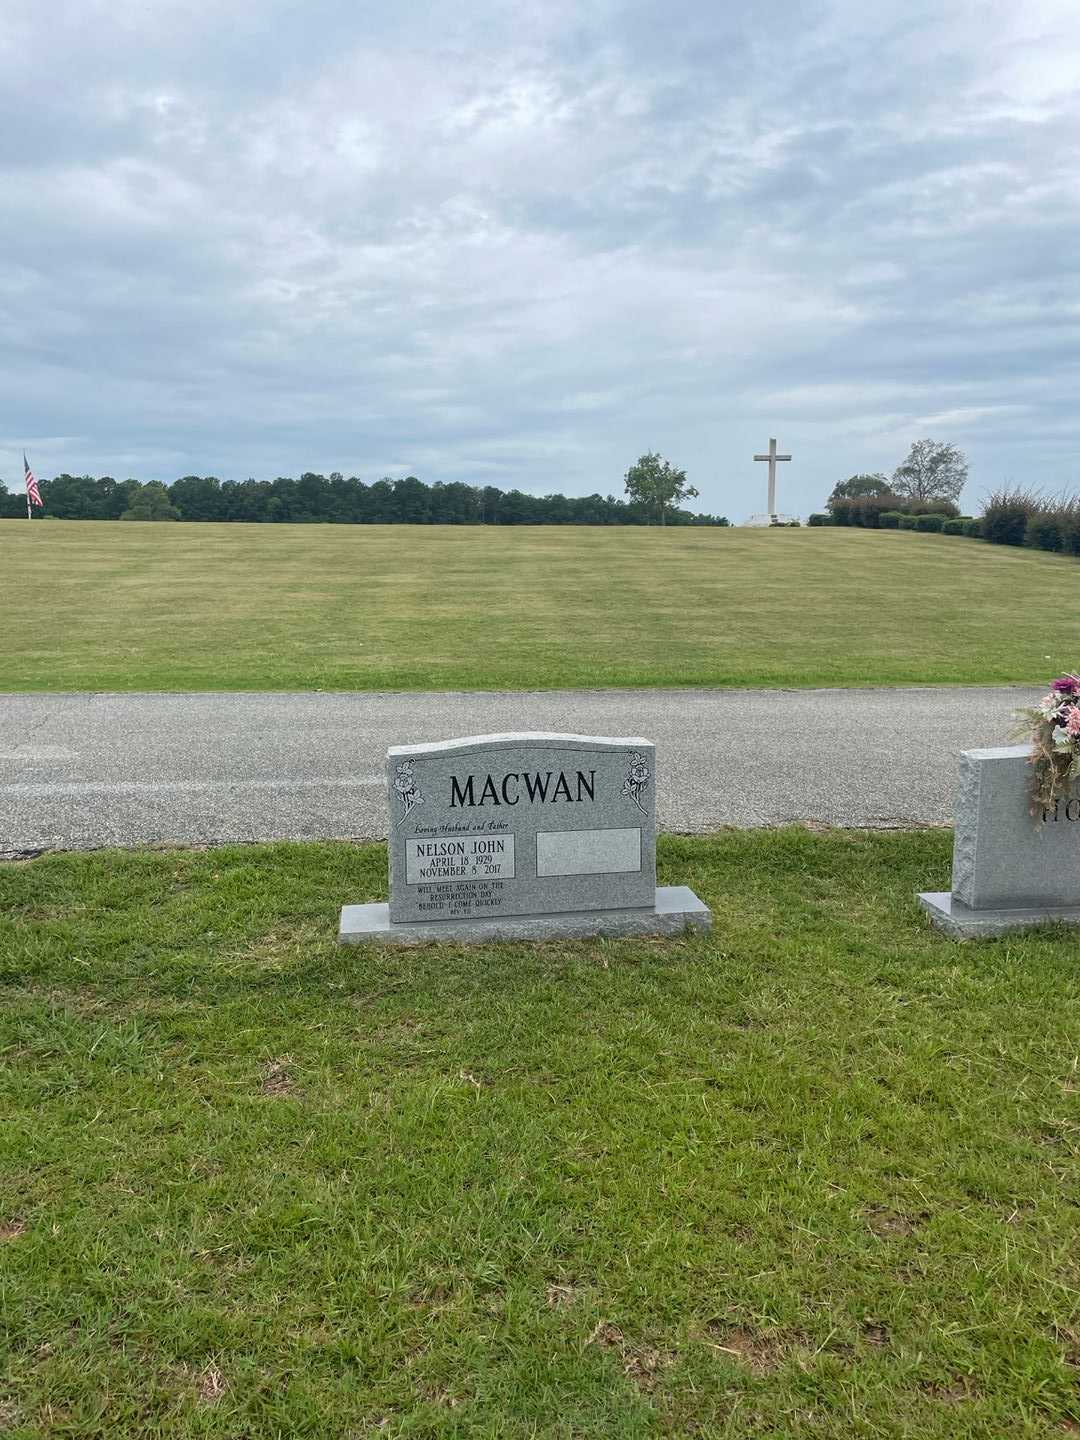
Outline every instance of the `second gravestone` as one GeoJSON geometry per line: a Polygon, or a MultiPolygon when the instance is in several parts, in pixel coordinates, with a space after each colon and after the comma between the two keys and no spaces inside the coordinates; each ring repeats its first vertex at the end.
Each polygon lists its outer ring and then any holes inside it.
{"type": "Polygon", "coordinates": [[[936,927],[957,938],[990,937],[1056,922],[1080,925],[1080,798],[1069,791],[1051,810],[1033,803],[1029,746],[985,748],[962,752],[956,806],[951,892],[925,892],[918,897],[936,927]]]}
{"type": "Polygon", "coordinates": [[[519,732],[392,748],[388,753],[390,904],[344,906],[339,937],[344,944],[370,940],[394,943],[674,933],[689,925],[705,930],[711,922],[710,910],[688,888],[655,886],[655,749],[649,740],[519,732]]]}

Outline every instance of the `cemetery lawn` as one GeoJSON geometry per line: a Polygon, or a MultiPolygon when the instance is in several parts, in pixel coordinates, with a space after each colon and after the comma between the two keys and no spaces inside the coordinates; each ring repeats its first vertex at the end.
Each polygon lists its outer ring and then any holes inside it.
{"type": "Polygon", "coordinates": [[[827,686],[1030,683],[1076,665],[1080,650],[1080,609],[1056,605],[1052,630],[1036,622],[1053,596],[1069,593],[1078,572],[1071,558],[940,535],[836,529],[778,531],[669,528],[346,526],[0,521],[0,610],[7,618],[0,653],[0,690],[511,690],[653,686],[827,686]]]}
{"type": "Polygon", "coordinates": [[[950,835],[788,830],[661,840],[662,879],[690,883],[716,910],[712,936],[400,952],[335,947],[336,903],[385,895],[385,849],[332,844],[55,856],[0,866],[0,1320],[7,1347],[0,1379],[0,1432],[13,1437],[341,1437],[1056,1436],[1080,1431],[1080,976],[1075,935],[956,944],[927,929],[912,891],[947,887],[950,835]]]}

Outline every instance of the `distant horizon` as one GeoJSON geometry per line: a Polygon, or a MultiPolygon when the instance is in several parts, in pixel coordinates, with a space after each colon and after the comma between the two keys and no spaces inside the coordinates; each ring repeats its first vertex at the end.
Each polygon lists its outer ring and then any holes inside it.
{"type": "Polygon", "coordinates": [[[849,474],[893,471],[920,437],[958,444],[971,462],[965,509],[1002,483],[1080,490],[1080,330],[1075,253],[1080,205],[1074,158],[1080,146],[1080,13],[1073,0],[992,1],[955,11],[924,0],[889,0],[870,11],[847,0],[781,1],[743,13],[689,0],[554,0],[540,8],[467,0],[457,7],[265,0],[222,14],[209,0],[157,7],[8,0],[0,26],[0,117],[20,147],[9,163],[0,227],[5,328],[0,473],[18,487],[24,446],[38,474],[245,478],[316,470],[517,488],[527,494],[620,494],[625,470],[650,449],[687,472],[703,510],[741,520],[765,510],[765,475],[753,459],[773,435],[793,460],[778,478],[778,509],[805,517],[849,474]]]}

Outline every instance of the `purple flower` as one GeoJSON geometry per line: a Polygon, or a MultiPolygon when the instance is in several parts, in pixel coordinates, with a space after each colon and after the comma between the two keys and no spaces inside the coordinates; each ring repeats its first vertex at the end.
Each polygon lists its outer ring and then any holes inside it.
{"type": "Polygon", "coordinates": [[[1080,677],[1072,675],[1067,675],[1054,680],[1051,685],[1052,690],[1062,695],[1072,695],[1080,691],[1080,677]]]}

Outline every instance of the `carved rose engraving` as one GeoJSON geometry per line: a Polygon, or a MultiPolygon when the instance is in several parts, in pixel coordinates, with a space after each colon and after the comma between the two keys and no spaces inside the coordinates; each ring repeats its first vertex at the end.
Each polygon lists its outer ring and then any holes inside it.
{"type": "Polygon", "coordinates": [[[630,757],[627,775],[624,781],[622,794],[629,797],[640,810],[645,814],[645,807],[641,802],[641,798],[651,778],[651,772],[641,753],[634,751],[630,757]]]}
{"type": "Polygon", "coordinates": [[[401,812],[396,823],[403,821],[414,807],[423,801],[423,795],[415,778],[413,761],[406,761],[396,765],[393,786],[401,805],[401,812]]]}

